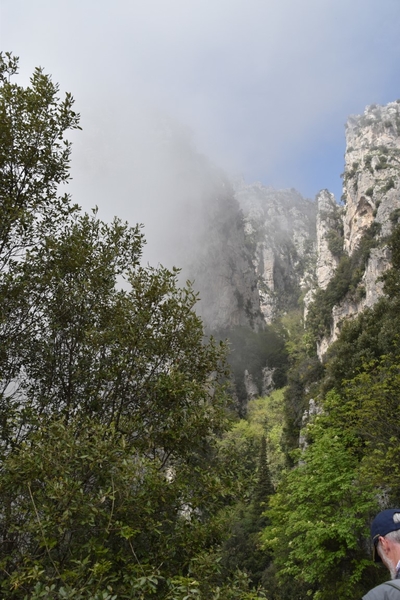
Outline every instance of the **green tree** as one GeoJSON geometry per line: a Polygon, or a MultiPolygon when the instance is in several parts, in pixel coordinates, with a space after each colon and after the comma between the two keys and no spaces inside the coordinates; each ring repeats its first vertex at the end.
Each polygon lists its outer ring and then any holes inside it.
{"type": "Polygon", "coordinates": [[[345,385],[342,402],[331,411],[337,423],[359,437],[363,443],[363,452],[358,475],[359,485],[369,484],[385,498],[387,504],[397,505],[400,500],[400,486],[399,482],[400,468],[400,427],[397,420],[394,416],[398,412],[400,388],[400,374],[399,369],[400,363],[398,355],[383,355],[379,361],[374,361],[364,366],[363,371],[345,385]]]}
{"type": "Polygon", "coordinates": [[[297,458],[301,461],[283,477],[276,494],[270,499],[270,508],[267,512],[271,523],[265,530],[263,536],[266,547],[274,551],[274,563],[278,570],[278,577],[282,588],[295,579],[297,586],[291,598],[305,598],[310,597],[320,600],[328,600],[336,598],[354,598],[367,588],[371,580],[372,564],[364,548],[368,534],[367,527],[369,517],[378,506],[371,485],[362,486],[356,485],[360,456],[360,440],[352,433],[335,426],[324,417],[317,417],[313,424],[309,426],[309,447],[297,458]]]}
{"type": "MultiPolygon", "coordinates": [[[[271,522],[264,531],[265,546],[274,551],[274,563],[279,581],[278,590],[285,589],[293,576],[303,587],[303,594],[317,599],[350,598],[360,596],[387,576],[374,570],[370,557],[368,526],[373,515],[383,506],[396,505],[400,499],[399,476],[400,450],[399,439],[400,433],[396,417],[400,388],[398,352],[393,353],[368,363],[362,364],[358,373],[349,380],[342,382],[340,394],[333,390],[320,399],[322,414],[315,417],[306,430],[307,447],[302,453],[296,452],[297,465],[281,478],[276,496],[271,497],[268,514],[271,522]]],[[[302,597],[298,591],[294,598],[302,597]]]]}
{"type": "Polygon", "coordinates": [[[261,439],[259,458],[259,463],[256,475],[256,481],[248,505],[239,505],[234,515],[229,537],[223,547],[223,564],[230,573],[238,568],[247,573],[253,585],[259,585],[263,580],[263,576],[271,562],[271,554],[265,551],[261,546],[260,533],[267,523],[267,519],[264,513],[270,497],[274,493],[267,460],[267,447],[265,435],[261,439]]]}
{"type": "Polygon", "coordinates": [[[223,346],[212,341],[203,344],[202,324],[192,309],[197,298],[190,288],[179,289],[176,285],[177,273],[162,269],[143,268],[137,265],[141,239],[137,230],[118,223],[104,225],[95,216],[79,215],[56,236],[48,236],[17,270],[36,314],[34,323],[24,335],[24,345],[15,347],[15,360],[22,367],[5,396],[3,419],[3,482],[1,492],[8,511],[1,528],[8,552],[2,554],[5,590],[12,584],[25,590],[37,580],[75,586],[77,573],[81,570],[80,586],[101,558],[109,565],[104,571],[105,581],[111,586],[128,558],[140,564],[162,565],[161,576],[186,572],[191,558],[218,534],[213,530],[212,517],[223,503],[223,473],[216,462],[215,435],[224,428],[225,416],[221,379],[225,375],[223,346]],[[135,551],[128,552],[121,531],[125,531],[135,551]],[[127,290],[117,286],[119,276],[126,277],[127,290]],[[109,446],[99,443],[112,438],[109,446]],[[31,574],[36,567],[37,577],[31,574]]]}
{"type": "Polygon", "coordinates": [[[79,115],[73,111],[74,100],[68,93],[62,101],[58,96],[59,88],[42,69],[36,69],[31,79],[30,86],[25,88],[12,81],[18,70],[18,59],[9,53],[0,53],[0,300],[0,395],[2,399],[0,407],[0,421],[3,433],[2,440],[8,437],[6,430],[8,420],[2,415],[11,413],[6,393],[22,369],[22,365],[17,348],[22,348],[26,341],[26,335],[35,322],[36,314],[35,294],[26,277],[21,277],[20,273],[28,250],[33,250],[43,236],[62,228],[65,222],[76,209],[70,202],[68,195],[58,195],[58,187],[69,180],[69,166],[71,147],[65,136],[66,131],[79,128],[79,115]]]}
{"type": "Polygon", "coordinates": [[[2,268],[0,285],[1,317],[0,377],[1,381],[0,440],[0,589],[6,598],[149,598],[196,597],[196,585],[188,580],[192,559],[218,544],[225,521],[219,510],[229,502],[233,491],[224,465],[219,458],[216,437],[226,427],[226,402],[222,381],[226,376],[224,345],[211,339],[204,343],[202,323],[193,310],[197,298],[189,284],[181,289],[177,285],[178,271],[140,266],[143,238],[138,227],[130,227],[116,219],[109,225],[100,221],[95,213],[87,216],[71,205],[68,197],[57,198],[57,185],[68,179],[69,144],[63,142],[63,131],[78,126],[70,95],[63,104],[56,99],[57,87],[38,69],[28,89],[10,84],[5,75],[15,74],[16,61],[9,55],[1,60],[3,79],[0,93],[4,118],[0,122],[0,134],[7,142],[1,162],[4,226],[1,230],[2,268]]]}
{"type": "Polygon", "coordinates": [[[260,536],[268,521],[264,513],[268,505],[269,497],[275,492],[271,481],[270,466],[276,482],[278,480],[284,458],[279,446],[282,430],[283,392],[274,392],[271,396],[254,400],[249,403],[247,418],[239,421],[225,434],[220,444],[224,455],[230,456],[232,475],[239,483],[244,492],[230,513],[229,532],[223,545],[221,563],[227,575],[232,576],[237,568],[247,574],[253,587],[260,585],[264,586],[270,577],[271,554],[262,548],[260,536]]]}
{"type": "Polygon", "coordinates": [[[274,489],[272,483],[267,458],[267,444],[265,435],[263,435],[261,441],[259,464],[257,476],[257,481],[254,492],[254,502],[257,507],[260,507],[261,512],[267,503],[270,496],[274,493],[274,489]]]}
{"type": "Polygon", "coordinates": [[[0,229],[0,271],[5,269],[13,258],[19,257],[25,248],[32,246],[43,228],[54,227],[62,222],[64,217],[74,209],[70,205],[68,195],[58,196],[58,186],[69,179],[69,166],[71,147],[64,134],[67,130],[79,129],[79,115],[73,111],[74,100],[68,92],[63,101],[58,98],[59,87],[40,68],[36,69],[31,78],[31,85],[25,88],[11,81],[18,71],[18,59],[9,53],[0,53],[0,208],[1,212],[0,229]]]}

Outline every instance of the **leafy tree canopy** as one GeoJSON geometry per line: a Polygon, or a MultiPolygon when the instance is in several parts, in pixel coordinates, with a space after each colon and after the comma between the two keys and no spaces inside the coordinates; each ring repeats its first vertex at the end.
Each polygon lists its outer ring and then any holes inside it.
{"type": "Polygon", "coordinates": [[[64,133],[80,126],[70,94],[60,101],[57,86],[41,69],[36,69],[26,89],[11,81],[17,70],[17,60],[9,54],[0,56],[0,211],[0,471],[0,586],[3,596],[11,599],[36,598],[77,598],[109,600],[113,598],[254,598],[244,574],[233,574],[229,583],[220,582],[216,572],[199,582],[194,573],[201,573],[201,557],[218,545],[226,519],[222,510],[237,493],[237,484],[217,452],[217,435],[226,428],[226,400],[222,382],[226,376],[224,345],[211,339],[204,343],[202,323],[194,312],[196,297],[189,284],[181,289],[177,285],[178,271],[140,266],[143,238],[140,229],[115,219],[110,225],[99,220],[96,213],[85,215],[66,196],[58,196],[58,187],[69,180],[70,145],[64,133]]]}

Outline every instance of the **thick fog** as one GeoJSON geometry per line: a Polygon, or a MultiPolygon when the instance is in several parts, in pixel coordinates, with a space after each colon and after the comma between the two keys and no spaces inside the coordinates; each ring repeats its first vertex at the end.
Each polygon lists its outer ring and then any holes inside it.
{"type": "Polygon", "coordinates": [[[84,131],[74,133],[71,194],[86,209],[98,204],[100,216],[109,220],[115,213],[133,223],[143,222],[148,243],[146,258],[153,263],[179,260],[178,228],[191,222],[195,228],[201,221],[201,200],[210,193],[216,173],[208,161],[235,178],[242,177],[249,183],[256,180],[277,187],[295,187],[305,196],[312,197],[325,186],[340,197],[341,185],[339,176],[343,168],[344,124],[349,114],[362,112],[366,104],[387,102],[400,97],[400,2],[394,0],[274,0],[71,0],[0,0],[0,48],[20,55],[20,80],[25,82],[34,67],[40,65],[60,83],[61,89],[74,95],[84,131]]]}

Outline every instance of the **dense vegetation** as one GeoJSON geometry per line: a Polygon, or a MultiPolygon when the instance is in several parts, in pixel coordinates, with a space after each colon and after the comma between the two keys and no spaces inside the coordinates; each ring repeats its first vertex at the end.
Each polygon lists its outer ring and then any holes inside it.
{"type": "Polygon", "coordinates": [[[224,344],[203,340],[203,327],[193,308],[197,298],[190,287],[177,288],[177,271],[140,267],[143,238],[139,228],[115,220],[109,225],[98,220],[95,210],[92,215],[83,214],[67,195],[59,196],[59,185],[68,181],[70,149],[65,133],[80,126],[69,94],[61,101],[57,84],[37,68],[27,89],[13,83],[18,60],[7,54],[0,57],[0,190],[1,198],[0,243],[0,540],[0,595],[11,599],[34,598],[184,598],[195,597],[242,598],[249,584],[245,574],[238,571],[221,581],[215,549],[222,540],[227,508],[239,493],[231,458],[218,453],[218,441],[228,424],[223,381],[226,377],[224,344]]]}
{"type": "Polygon", "coordinates": [[[301,410],[296,421],[287,418],[285,436],[290,468],[281,477],[267,513],[271,525],[263,531],[264,548],[274,552],[274,564],[282,594],[275,598],[312,598],[324,600],[359,597],[380,580],[387,578],[387,574],[376,570],[369,559],[368,524],[379,508],[400,503],[399,471],[400,457],[400,432],[396,415],[399,408],[400,386],[399,340],[400,328],[400,227],[395,227],[389,241],[394,266],[383,275],[385,296],[371,309],[366,310],[355,320],[346,322],[337,341],[331,347],[324,365],[318,365],[309,344],[310,333],[306,332],[296,346],[285,396],[285,414],[293,414],[293,407],[299,405],[306,409],[311,398],[316,399],[318,408],[301,434],[306,440],[302,450],[296,449],[301,420],[301,410]],[[298,586],[295,592],[287,591],[294,578],[298,586]]]}
{"type": "Polygon", "coordinates": [[[70,147],[65,133],[80,126],[71,95],[60,100],[58,86],[38,68],[26,89],[12,82],[18,63],[11,55],[0,55],[0,542],[0,596],[13,600],[38,599],[110,600],[114,599],[203,600],[283,600],[356,598],[385,576],[371,562],[367,527],[377,507],[400,503],[400,428],[398,420],[400,385],[400,231],[395,218],[390,244],[393,266],[384,276],[385,296],[373,307],[345,326],[322,366],[315,355],[315,339],[327,329],[331,306],[346,293],[355,293],[376,232],[370,230],[353,258],[342,256],[337,274],[324,294],[319,295],[310,313],[309,329],[304,329],[299,310],[292,307],[277,325],[256,333],[242,328],[229,332],[230,348],[212,338],[204,341],[202,324],[193,309],[197,298],[190,286],[178,288],[177,271],[139,266],[144,240],[140,230],[116,219],[109,225],[99,220],[95,211],[86,215],[58,190],[69,178],[70,147]],[[243,420],[231,413],[228,365],[238,386],[244,360],[259,388],[265,363],[275,368],[275,385],[284,387],[267,397],[251,401],[243,420]],[[302,420],[309,409],[308,425],[302,420]]]}

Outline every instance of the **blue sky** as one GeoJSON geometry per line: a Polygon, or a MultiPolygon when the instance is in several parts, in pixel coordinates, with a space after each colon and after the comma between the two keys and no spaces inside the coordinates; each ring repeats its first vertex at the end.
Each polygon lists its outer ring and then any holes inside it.
{"type": "MultiPolygon", "coordinates": [[[[321,188],[329,188],[340,199],[345,142],[344,127],[348,115],[361,113],[368,103],[386,103],[400,97],[400,0],[181,0],[0,0],[0,47],[20,55],[21,81],[39,64],[66,90],[73,92],[84,130],[74,137],[72,190],[76,201],[84,205],[98,204],[106,217],[117,209],[130,221],[150,221],[158,204],[147,202],[143,173],[154,179],[158,168],[166,170],[173,160],[153,148],[157,120],[171,123],[202,153],[235,177],[243,176],[246,182],[258,181],[278,188],[293,187],[312,199],[321,188]],[[134,184],[139,171],[141,184],[134,184]]],[[[159,203],[171,201],[167,194],[159,203]]]]}

